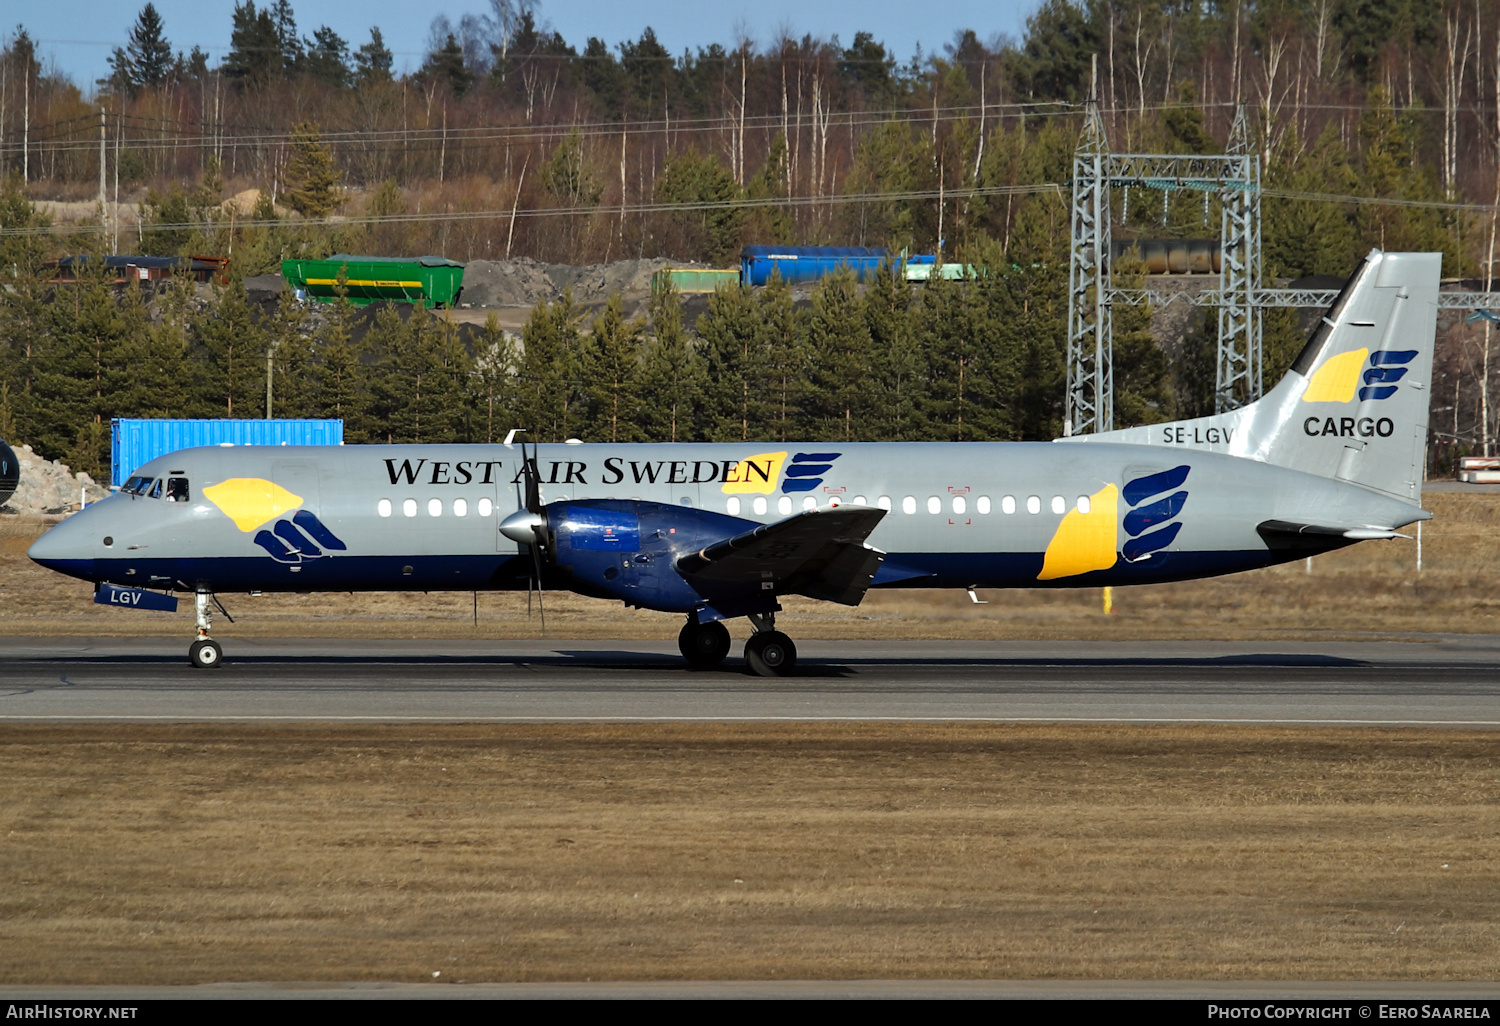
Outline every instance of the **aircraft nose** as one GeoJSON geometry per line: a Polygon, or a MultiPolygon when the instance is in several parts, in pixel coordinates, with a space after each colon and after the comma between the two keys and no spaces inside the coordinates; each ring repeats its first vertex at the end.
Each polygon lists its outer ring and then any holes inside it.
{"type": "Polygon", "coordinates": [[[34,542],[28,551],[29,559],[44,567],[71,576],[92,581],[94,565],[91,533],[88,526],[81,522],[86,514],[80,513],[53,527],[34,542]]]}

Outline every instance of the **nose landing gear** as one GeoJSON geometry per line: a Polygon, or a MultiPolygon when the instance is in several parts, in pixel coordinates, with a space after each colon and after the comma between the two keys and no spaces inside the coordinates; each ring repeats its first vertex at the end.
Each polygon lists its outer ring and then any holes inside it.
{"type": "Polygon", "coordinates": [[[190,647],[189,656],[191,665],[197,668],[216,668],[222,664],[222,650],[220,645],[208,637],[211,628],[210,609],[212,594],[205,591],[198,591],[195,596],[195,609],[198,638],[190,647]]]}

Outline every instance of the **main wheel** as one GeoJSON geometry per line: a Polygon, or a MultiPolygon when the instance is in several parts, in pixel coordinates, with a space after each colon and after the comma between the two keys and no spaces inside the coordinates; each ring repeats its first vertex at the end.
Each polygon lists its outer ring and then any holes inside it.
{"type": "Polygon", "coordinates": [[[768,631],[755,633],[746,643],[745,658],[753,672],[764,677],[789,676],[796,664],[796,647],[788,636],[778,631],[768,631]]]}
{"type": "Polygon", "coordinates": [[[200,639],[192,644],[190,648],[190,661],[193,666],[199,668],[215,668],[221,665],[222,659],[222,649],[218,643],[210,639],[200,639]]]}
{"type": "Polygon", "coordinates": [[[729,632],[722,622],[716,621],[701,625],[691,622],[685,625],[679,635],[679,649],[693,668],[709,668],[719,665],[728,655],[731,645],[729,632]]]}

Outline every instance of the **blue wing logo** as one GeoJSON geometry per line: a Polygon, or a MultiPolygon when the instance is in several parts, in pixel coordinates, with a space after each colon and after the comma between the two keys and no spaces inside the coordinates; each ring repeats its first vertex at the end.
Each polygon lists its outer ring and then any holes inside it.
{"type": "Polygon", "coordinates": [[[1190,466],[1183,465],[1173,469],[1135,479],[1125,484],[1121,494],[1131,509],[1125,516],[1123,526],[1130,539],[1122,546],[1121,554],[1126,562],[1137,562],[1170,545],[1181,531],[1182,523],[1176,519],[1187,501],[1188,492],[1180,489],[1190,472],[1190,466]]]}
{"type": "Polygon", "coordinates": [[[262,548],[278,563],[296,564],[324,557],[336,551],[346,551],[347,545],[329,530],[315,515],[306,510],[299,510],[288,520],[278,520],[271,530],[262,529],[255,536],[254,543],[262,548]]]}
{"type": "Polygon", "coordinates": [[[1396,384],[1404,377],[1410,368],[1406,366],[1416,357],[1418,350],[1393,351],[1389,350],[1380,350],[1370,354],[1368,367],[1363,371],[1358,396],[1359,400],[1382,400],[1390,398],[1399,390],[1396,384]]]}
{"type": "Polygon", "coordinates": [[[842,453],[798,453],[793,456],[784,473],[782,489],[784,494],[788,494],[812,491],[823,482],[823,475],[832,468],[833,462],[839,458],[842,453]]]}

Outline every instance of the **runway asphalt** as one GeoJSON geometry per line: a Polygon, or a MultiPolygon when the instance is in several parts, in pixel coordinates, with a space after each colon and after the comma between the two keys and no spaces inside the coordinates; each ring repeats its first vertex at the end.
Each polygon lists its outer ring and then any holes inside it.
{"type": "Polygon", "coordinates": [[[797,676],[777,680],[751,676],[736,656],[718,671],[689,672],[671,642],[594,641],[512,642],[267,640],[224,637],[225,663],[215,670],[195,670],[186,663],[186,642],[158,639],[0,638],[0,720],[236,721],[241,720],[464,721],[801,720],[986,720],[1078,722],[1207,723],[1500,727],[1500,636],[1442,635],[1394,641],[1372,634],[1368,640],[1313,643],[869,642],[802,642],[797,676]]]}

